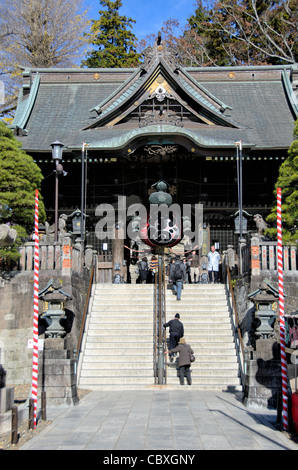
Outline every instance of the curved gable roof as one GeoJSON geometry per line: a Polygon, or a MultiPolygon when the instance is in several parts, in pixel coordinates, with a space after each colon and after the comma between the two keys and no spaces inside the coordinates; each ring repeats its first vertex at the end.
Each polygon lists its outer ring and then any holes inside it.
{"type": "Polygon", "coordinates": [[[294,120],[297,116],[297,100],[294,90],[298,72],[297,66],[203,67],[181,67],[176,64],[174,55],[160,43],[145,51],[144,65],[137,69],[32,69],[24,71],[24,84],[19,96],[18,105],[12,127],[25,150],[32,152],[51,152],[50,143],[58,139],[63,142],[70,151],[80,149],[83,142],[90,142],[90,148],[99,149],[118,148],[125,152],[125,145],[131,145],[132,139],[139,141],[153,137],[165,139],[169,136],[172,140],[175,134],[198,148],[232,148],[236,141],[242,140],[244,147],[253,149],[288,149],[293,139],[294,120]],[[186,110],[193,119],[185,120],[180,127],[168,119],[156,121],[148,120],[141,125],[133,116],[141,102],[149,107],[150,100],[157,100],[158,88],[161,83],[168,100],[186,110]]]}
{"type": "Polygon", "coordinates": [[[229,106],[214,96],[192,78],[183,68],[174,66],[166,58],[166,52],[162,55],[156,55],[149,63],[146,68],[142,67],[135,72],[108,97],[93,107],[90,111],[96,111],[98,117],[90,124],[82,128],[87,129],[98,127],[104,125],[113,125],[121,120],[121,116],[125,116],[130,113],[136,110],[140,103],[150,98],[153,92],[155,92],[159,85],[156,81],[157,77],[162,77],[168,85],[171,97],[178,101],[181,105],[186,106],[190,112],[197,116],[200,116],[203,121],[210,125],[215,124],[230,127],[241,127],[229,118],[224,116],[224,112],[229,106]]]}

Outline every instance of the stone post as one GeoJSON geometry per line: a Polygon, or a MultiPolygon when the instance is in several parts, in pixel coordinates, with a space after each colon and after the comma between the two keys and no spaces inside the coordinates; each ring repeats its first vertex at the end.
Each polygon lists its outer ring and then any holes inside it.
{"type": "Polygon", "coordinates": [[[291,269],[292,271],[296,271],[297,267],[296,266],[296,257],[297,247],[295,246],[291,246],[290,250],[291,264],[291,269]]]}
{"type": "Polygon", "coordinates": [[[66,236],[63,238],[62,247],[62,275],[70,276],[72,271],[72,245],[70,236],[66,236]]]}
{"type": "Polygon", "coordinates": [[[124,233],[123,228],[120,223],[119,226],[114,232],[114,237],[112,241],[112,251],[113,255],[112,268],[112,278],[114,283],[115,276],[119,273],[122,282],[126,282],[126,267],[124,264],[124,233]]]}
{"type": "Polygon", "coordinates": [[[251,275],[254,276],[259,276],[260,274],[260,250],[259,239],[257,236],[253,236],[251,240],[251,275]]]}
{"type": "Polygon", "coordinates": [[[71,358],[71,354],[69,350],[65,349],[65,340],[62,338],[48,338],[44,340],[44,348],[42,360],[39,360],[39,371],[38,384],[39,396],[42,390],[46,392],[47,402],[50,406],[69,405],[67,406],[75,405],[78,401],[75,367],[75,359],[71,358]]]}
{"type": "Polygon", "coordinates": [[[231,271],[235,266],[235,251],[233,247],[233,245],[228,245],[227,251],[228,265],[231,271]]]}
{"type": "Polygon", "coordinates": [[[282,389],[281,365],[279,345],[274,339],[260,339],[256,341],[256,350],[252,352],[252,356],[247,362],[247,367],[245,381],[245,386],[243,402],[249,408],[276,408],[278,394],[280,394],[282,389]]]}
{"type": "Polygon", "coordinates": [[[92,245],[87,245],[85,251],[85,265],[87,269],[91,269],[92,268],[93,260],[93,253],[94,253],[92,245]]]}
{"type": "Polygon", "coordinates": [[[11,428],[11,410],[14,404],[14,387],[6,387],[6,372],[0,363],[0,434],[5,432],[9,432],[11,428]]]}

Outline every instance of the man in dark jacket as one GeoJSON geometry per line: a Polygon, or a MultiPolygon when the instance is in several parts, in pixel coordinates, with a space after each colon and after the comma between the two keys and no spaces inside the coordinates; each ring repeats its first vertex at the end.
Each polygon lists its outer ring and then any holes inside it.
{"type": "MultiPolygon", "coordinates": [[[[169,348],[170,350],[174,348],[178,345],[179,340],[184,336],[184,328],[183,324],[180,320],[180,314],[176,312],[174,319],[171,320],[163,325],[165,329],[166,328],[169,327],[169,348]]],[[[173,353],[169,353],[170,360],[172,363],[174,355],[173,353]]]]}
{"type": "Polygon", "coordinates": [[[172,349],[173,350],[169,349],[169,354],[179,352],[179,374],[180,384],[184,386],[184,378],[186,375],[188,385],[191,385],[190,359],[190,355],[195,353],[194,352],[190,345],[186,343],[185,339],[181,338],[179,342],[178,346],[172,349]]]}
{"type": "Polygon", "coordinates": [[[180,261],[180,257],[178,256],[177,256],[174,263],[170,265],[169,281],[172,283],[173,287],[174,290],[177,295],[177,300],[180,301],[181,299],[182,287],[186,280],[186,269],[184,263],[180,261]]]}

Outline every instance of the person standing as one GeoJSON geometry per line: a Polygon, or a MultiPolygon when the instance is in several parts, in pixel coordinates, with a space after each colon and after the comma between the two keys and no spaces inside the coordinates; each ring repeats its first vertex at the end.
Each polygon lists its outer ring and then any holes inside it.
{"type": "Polygon", "coordinates": [[[140,277],[140,283],[144,284],[145,282],[146,284],[148,273],[148,267],[147,258],[145,257],[143,257],[141,261],[138,264],[139,271],[140,277]]]}
{"type": "Polygon", "coordinates": [[[154,255],[152,255],[149,266],[149,278],[148,282],[150,283],[154,283],[155,282],[155,278],[156,274],[158,271],[158,260],[156,256],[154,255]]]}
{"type": "Polygon", "coordinates": [[[176,263],[175,262],[175,258],[172,258],[169,262],[166,268],[166,274],[168,278],[168,282],[170,282],[170,273],[172,264],[176,263]]]}
{"type": "Polygon", "coordinates": [[[185,281],[186,276],[185,265],[180,261],[180,257],[178,256],[177,256],[174,263],[170,266],[170,272],[169,281],[172,282],[173,287],[174,291],[177,295],[177,301],[181,301],[182,288],[183,284],[185,281]]]}
{"type": "Polygon", "coordinates": [[[199,272],[200,260],[195,250],[193,250],[188,260],[190,263],[190,271],[191,283],[199,282],[199,272]]]}
{"type": "Polygon", "coordinates": [[[188,260],[186,259],[188,258],[183,258],[183,260],[182,260],[185,267],[185,282],[188,283],[189,283],[190,277],[190,264],[188,260]]]}
{"type": "Polygon", "coordinates": [[[213,282],[216,283],[218,282],[219,272],[219,266],[220,256],[219,252],[215,250],[215,246],[213,245],[212,244],[210,251],[207,256],[208,256],[208,267],[209,281],[212,282],[212,278],[214,274],[214,277],[213,282]]]}
{"type": "MultiPolygon", "coordinates": [[[[162,325],[165,328],[169,327],[169,349],[171,349],[175,348],[178,344],[179,340],[184,336],[184,328],[183,324],[180,319],[180,314],[176,313],[174,318],[168,322],[162,325]]],[[[173,360],[174,355],[170,351],[169,355],[171,363],[173,360]]]]}
{"type": "Polygon", "coordinates": [[[194,352],[190,345],[186,343],[185,338],[181,338],[178,345],[174,348],[169,350],[169,354],[172,354],[178,352],[179,354],[179,360],[178,364],[179,368],[179,374],[180,384],[184,386],[184,377],[186,376],[187,381],[188,385],[191,385],[192,381],[191,380],[190,363],[191,365],[190,356],[192,354],[194,354],[194,352]]]}

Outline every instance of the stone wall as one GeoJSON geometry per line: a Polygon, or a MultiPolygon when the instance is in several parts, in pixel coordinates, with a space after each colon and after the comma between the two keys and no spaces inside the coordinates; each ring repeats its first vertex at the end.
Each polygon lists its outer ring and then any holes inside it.
{"type": "MultiPolygon", "coordinates": [[[[283,275],[284,293],[284,306],[285,314],[291,314],[297,311],[297,298],[298,288],[297,290],[298,282],[298,271],[284,271],[283,275]]],[[[278,290],[278,278],[277,271],[271,271],[262,271],[262,275],[256,276],[252,276],[251,281],[251,292],[257,289],[261,283],[264,279],[268,279],[273,286],[278,290]]]]}
{"type": "MultiPolygon", "coordinates": [[[[33,336],[33,272],[17,271],[11,273],[5,273],[5,280],[2,275],[0,290],[0,342],[1,356],[0,361],[7,373],[6,383],[14,385],[31,383],[32,365],[32,349],[28,349],[28,342],[33,336]]],[[[69,276],[62,276],[60,271],[40,271],[39,290],[45,287],[52,278],[60,280],[63,290],[71,295],[73,299],[66,305],[66,320],[64,325],[67,331],[66,346],[71,352],[76,349],[87,295],[90,275],[90,270],[85,269],[81,274],[74,272],[69,276]]],[[[40,323],[39,332],[43,338],[44,328],[40,323]]],[[[42,313],[42,305],[40,301],[40,313],[42,313]]]]}

